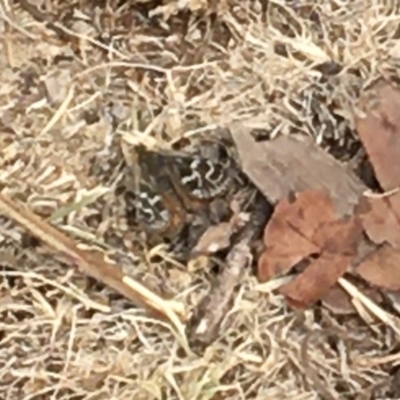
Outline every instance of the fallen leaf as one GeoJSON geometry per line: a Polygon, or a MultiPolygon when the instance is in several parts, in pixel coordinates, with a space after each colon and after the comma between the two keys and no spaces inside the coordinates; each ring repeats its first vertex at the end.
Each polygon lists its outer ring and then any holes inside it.
{"type": "Polygon", "coordinates": [[[351,297],[349,295],[340,285],[336,283],[321,299],[323,305],[336,315],[342,315],[355,314],[356,310],[351,301],[351,297]]]}
{"type": "Polygon", "coordinates": [[[356,117],[356,125],[359,136],[365,148],[377,179],[385,193],[378,195],[366,195],[362,196],[356,209],[364,229],[369,238],[380,247],[363,258],[355,269],[358,274],[368,282],[378,287],[389,290],[396,291],[400,289],[400,186],[400,116],[398,111],[400,107],[400,90],[381,80],[361,96],[360,106],[365,115],[356,117]]]}
{"type": "Polygon", "coordinates": [[[326,193],[321,191],[305,191],[298,194],[294,202],[290,202],[284,199],[277,205],[271,218],[265,229],[264,235],[265,251],[261,258],[259,263],[258,274],[260,281],[264,282],[275,276],[287,273],[296,264],[310,255],[320,253],[321,247],[329,244],[330,240],[329,232],[324,227],[329,226],[329,229],[333,229],[335,225],[326,225],[335,222],[336,217],[334,207],[332,201],[326,193]]]}
{"type": "Polygon", "coordinates": [[[309,190],[297,194],[294,201],[283,200],[278,204],[272,217],[266,227],[264,236],[265,250],[259,261],[258,268],[258,276],[260,281],[264,282],[275,276],[289,272],[291,268],[311,255],[317,258],[311,260],[305,270],[289,283],[281,287],[281,292],[285,294],[291,304],[299,307],[303,307],[322,298],[337,281],[347,270],[353,257],[357,254],[357,247],[362,234],[361,223],[356,215],[350,217],[338,218],[332,201],[326,192],[309,190]]]}
{"type": "Polygon", "coordinates": [[[367,153],[374,170],[377,179],[384,190],[389,191],[400,186],[400,116],[399,112],[400,106],[400,91],[385,81],[380,81],[361,96],[360,107],[364,112],[366,116],[356,116],[356,127],[360,138],[367,153]]]}
{"type": "MultiPolygon", "coordinates": [[[[374,197],[362,196],[356,211],[360,218],[364,229],[369,238],[376,244],[381,244],[385,242],[390,243],[395,248],[400,248],[400,223],[393,210],[390,198],[393,195],[385,197],[374,197]]],[[[393,196],[399,196],[400,192],[396,192],[393,196]]]]}
{"type": "Polygon", "coordinates": [[[347,217],[346,216],[335,221],[328,221],[320,225],[312,237],[313,242],[317,244],[321,250],[321,252],[327,252],[333,254],[340,254],[352,257],[356,255],[359,242],[362,232],[362,227],[360,221],[357,216],[347,217]]]}
{"type": "Polygon", "coordinates": [[[388,244],[384,244],[378,249],[369,255],[357,266],[356,271],[362,278],[376,286],[395,291],[400,289],[400,251],[395,249],[388,244]]]}
{"type": "Polygon", "coordinates": [[[264,235],[265,251],[259,262],[258,275],[260,281],[265,282],[273,277],[287,273],[293,266],[305,258],[319,251],[318,245],[312,242],[312,238],[317,228],[325,221],[331,221],[334,217],[333,207],[329,198],[325,193],[308,191],[299,194],[294,202],[284,199],[278,203],[270,220],[265,229],[264,235]]]}
{"type": "Polygon", "coordinates": [[[251,125],[255,122],[249,122],[232,124],[229,129],[236,148],[241,169],[271,204],[276,205],[283,199],[288,197],[290,192],[300,192],[313,189],[324,190],[329,194],[340,216],[351,213],[358,202],[360,195],[367,189],[357,176],[346,168],[338,161],[319,146],[314,141],[304,137],[297,137],[281,135],[272,140],[258,142],[251,134],[251,125]]]}
{"type": "Polygon", "coordinates": [[[216,253],[229,247],[231,243],[232,236],[242,229],[249,220],[249,214],[241,212],[239,205],[236,201],[232,201],[230,206],[233,213],[232,216],[228,222],[222,222],[217,225],[210,226],[201,236],[192,251],[190,256],[195,257],[203,255],[211,255],[216,253]]]}
{"type": "MultiPolygon", "coordinates": [[[[359,136],[368,156],[378,181],[385,192],[391,191],[400,187],[400,115],[398,111],[400,107],[400,90],[385,81],[380,81],[371,88],[365,92],[361,98],[360,105],[366,115],[356,117],[356,125],[359,136]]],[[[387,197],[391,210],[400,222],[400,192],[387,197]]]]}
{"type": "Polygon", "coordinates": [[[201,236],[198,241],[198,242],[191,252],[192,257],[195,257],[199,255],[209,255],[214,254],[219,251],[228,248],[230,244],[232,233],[231,226],[230,222],[222,222],[221,224],[215,225],[210,226],[201,236]]]}
{"type": "Polygon", "coordinates": [[[280,293],[285,295],[292,306],[301,308],[305,307],[309,304],[317,301],[327,294],[337,281],[346,271],[351,259],[340,254],[334,254],[324,253],[315,260],[300,274],[294,279],[280,288],[280,293]]]}

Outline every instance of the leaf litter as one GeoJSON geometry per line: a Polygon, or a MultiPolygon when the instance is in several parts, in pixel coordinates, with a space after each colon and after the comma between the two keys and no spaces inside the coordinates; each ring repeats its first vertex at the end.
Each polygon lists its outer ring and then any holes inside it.
{"type": "Polygon", "coordinates": [[[280,201],[265,229],[264,236],[265,250],[259,261],[258,268],[258,278],[263,281],[288,272],[297,264],[309,257],[313,256],[304,271],[299,274],[293,281],[281,287],[280,291],[288,297],[290,301],[304,307],[317,300],[327,293],[330,289],[347,270],[352,258],[356,254],[357,244],[362,232],[359,221],[355,216],[339,219],[336,215],[332,201],[327,193],[314,191],[305,191],[295,195],[294,199],[280,201]]]}
{"type": "MultiPolygon", "coordinates": [[[[147,16],[155,9],[145,0],[138,8],[130,2],[109,2],[105,8],[84,2],[66,6],[53,1],[38,5],[28,1],[6,3],[0,9],[5,30],[1,60],[5,94],[1,96],[0,125],[9,145],[8,154],[0,159],[1,179],[11,197],[30,204],[31,195],[41,191],[46,167],[56,164],[76,177],[57,192],[45,193],[50,200],[77,198],[76,191],[93,190],[93,176],[88,176],[84,166],[108,144],[88,133],[93,127],[85,118],[86,113],[111,116],[117,135],[128,135],[133,120],[119,117],[115,109],[119,104],[130,110],[138,104],[144,110],[140,126],[149,126],[145,133],[159,141],[171,142],[181,136],[201,130],[211,132],[213,127],[257,116],[256,124],[279,136],[280,142],[270,143],[271,153],[278,147],[283,161],[287,159],[284,147],[310,163],[291,163],[284,173],[268,181],[280,190],[266,196],[273,204],[303,191],[338,186],[331,195],[340,216],[350,212],[365,187],[341,170],[332,156],[329,161],[315,148],[347,141],[340,125],[351,130],[352,106],[358,99],[357,90],[383,74],[382,54],[390,69],[398,64],[392,54],[396,24],[387,8],[374,7],[367,13],[354,2],[340,4],[318,0],[312,8],[299,2],[284,5],[268,4],[268,13],[260,18],[259,2],[216,5],[218,18],[210,17],[202,2],[188,2],[194,10],[185,32],[178,10],[186,2],[171,2],[163,18],[148,21],[147,16]],[[343,73],[326,75],[312,66],[326,62],[338,40],[346,42],[346,58],[332,60],[343,68],[343,73]],[[65,79],[59,96],[53,82],[44,80],[67,67],[78,84],[73,87],[65,79]],[[374,41],[359,42],[358,32],[370,38],[379,18],[380,50],[378,58],[374,41]],[[309,135],[317,145],[302,146],[290,139],[293,132],[309,135]],[[342,18],[339,30],[331,11],[339,16],[350,14],[355,18],[342,18]],[[339,115],[346,120],[330,131],[330,125],[339,115]],[[47,99],[43,95],[43,84],[52,86],[47,99]],[[198,22],[199,14],[206,19],[205,30],[198,22]],[[169,94],[182,93],[180,100],[169,94]],[[287,37],[288,27],[295,37],[287,37]]],[[[219,308],[229,317],[205,357],[182,356],[170,331],[132,306],[131,302],[64,268],[66,262],[30,246],[20,246],[21,228],[4,218],[0,232],[1,246],[11,255],[15,250],[18,267],[12,271],[2,263],[0,293],[12,293],[11,301],[0,305],[2,320],[0,327],[0,390],[2,398],[34,397],[147,399],[160,398],[170,399],[299,398],[315,397],[317,389],[309,386],[304,380],[309,368],[317,369],[330,393],[337,398],[352,398],[377,379],[389,377],[396,358],[384,356],[396,342],[387,334],[362,330],[356,323],[353,330],[363,332],[363,340],[347,347],[350,357],[329,348],[326,352],[309,340],[307,367],[299,361],[299,346],[309,329],[324,329],[324,321],[311,308],[302,321],[285,308],[283,301],[274,291],[261,296],[247,270],[242,270],[233,309],[219,308]],[[94,312],[84,301],[64,295],[69,284],[93,299],[99,291],[110,300],[111,313],[94,312]],[[54,311],[55,321],[43,320],[43,298],[54,311]],[[30,365],[38,372],[33,378],[25,366],[30,365]],[[262,358],[265,364],[250,361],[262,358]]],[[[95,200],[70,216],[70,223],[93,234],[96,218],[103,214],[109,228],[97,239],[122,250],[137,248],[125,226],[116,224],[118,209],[116,203],[107,218],[95,200]]],[[[194,309],[209,287],[198,274],[183,289],[174,281],[175,297],[194,309]]],[[[146,277],[163,268],[141,262],[132,268],[136,277],[146,277]]],[[[257,186],[270,177],[271,169],[258,170],[257,186]]],[[[279,158],[265,154],[275,171],[280,169],[279,158]]],[[[57,171],[44,177],[47,181],[58,180],[57,171]]],[[[389,389],[375,398],[393,398],[389,389]]],[[[114,147],[109,162],[119,161],[114,147]]],[[[65,218],[58,218],[57,225],[65,228],[65,218]]],[[[338,153],[348,154],[348,146],[338,153]]]]}
{"type": "Polygon", "coordinates": [[[361,107],[371,107],[366,117],[358,117],[356,121],[360,137],[373,167],[378,181],[385,192],[378,196],[365,196],[360,200],[359,213],[366,233],[371,240],[380,246],[376,251],[369,254],[357,267],[357,273],[368,281],[377,286],[396,291],[400,289],[400,191],[400,119],[398,115],[398,108],[400,104],[400,90],[388,83],[380,81],[361,98],[361,107]]]}
{"type": "Polygon", "coordinates": [[[242,212],[240,210],[240,205],[236,200],[232,200],[230,207],[232,211],[232,216],[228,222],[222,222],[217,225],[212,225],[201,235],[193,249],[191,256],[196,257],[202,255],[211,255],[228,248],[231,244],[232,236],[242,229],[249,220],[250,216],[248,213],[242,212]]]}
{"type": "MultiPolygon", "coordinates": [[[[400,186],[400,144],[400,123],[396,111],[400,105],[400,91],[389,84],[379,82],[362,97],[360,102],[365,108],[366,97],[374,93],[374,106],[366,111],[366,116],[356,118],[359,135],[382,189],[388,192],[370,195],[366,189],[350,215],[338,216],[330,192],[316,189],[300,191],[278,201],[273,214],[266,226],[264,234],[264,251],[258,262],[258,277],[261,283],[290,272],[297,266],[300,270],[291,281],[282,285],[279,290],[287,299],[291,305],[303,308],[325,298],[334,303],[339,289],[336,284],[347,273],[356,274],[375,288],[386,289],[394,293],[400,289],[400,218],[400,194],[398,190],[400,186]],[[365,233],[375,246],[371,247],[365,257],[358,261],[359,243],[364,240],[365,233]]],[[[331,193],[337,188],[333,185],[331,193]]],[[[342,307],[348,308],[343,302],[342,307]]]]}
{"type": "MultiPolygon", "coordinates": [[[[291,281],[282,285],[279,290],[292,306],[304,308],[320,300],[340,304],[340,296],[344,296],[337,282],[353,297],[353,304],[368,324],[372,324],[373,320],[367,314],[373,315],[392,328],[396,334],[400,335],[400,318],[386,312],[343,277],[346,273],[355,274],[371,285],[371,289],[389,290],[387,298],[395,299],[395,293],[399,290],[400,276],[399,228],[400,214],[400,120],[396,111],[400,106],[400,91],[387,83],[380,82],[361,97],[361,104],[365,106],[365,96],[377,95],[378,99],[374,98],[374,106],[366,109],[366,117],[356,117],[356,123],[361,142],[364,146],[379,183],[385,192],[380,195],[370,195],[367,190],[358,197],[358,201],[350,214],[337,216],[333,199],[337,196],[337,186],[327,179],[329,190],[321,191],[319,187],[312,186],[318,182],[309,180],[310,190],[289,191],[286,196],[273,198],[286,185],[276,181],[276,176],[287,172],[286,164],[290,164],[296,158],[288,156],[291,161],[279,160],[280,164],[274,164],[275,160],[260,152],[255,156],[256,148],[250,156],[242,152],[241,156],[247,174],[265,195],[276,202],[275,210],[266,226],[264,234],[264,251],[258,262],[258,279],[264,282],[291,271],[297,265],[299,270],[291,281]],[[360,242],[365,242],[365,234],[372,243],[366,256],[357,260],[360,242]],[[260,172],[265,165],[273,165],[278,172],[271,178],[260,172]]],[[[242,134],[240,143],[251,142],[251,138],[244,139],[242,134]]],[[[349,304],[341,302],[342,309],[349,309],[349,304]]],[[[322,386],[316,383],[316,388],[319,392],[322,386]]],[[[298,175],[296,171],[288,180],[298,175]]]]}

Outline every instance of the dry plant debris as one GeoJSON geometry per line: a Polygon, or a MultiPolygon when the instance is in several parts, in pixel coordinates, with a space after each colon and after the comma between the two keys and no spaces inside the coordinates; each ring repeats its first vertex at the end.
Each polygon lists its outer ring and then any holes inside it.
{"type": "MultiPolygon", "coordinates": [[[[257,148],[247,131],[247,138],[243,133],[244,129],[236,128],[234,136],[245,172],[266,196],[277,203],[274,212],[265,229],[264,236],[265,250],[258,263],[258,276],[261,281],[268,281],[276,276],[288,273],[296,265],[303,261],[303,270],[291,281],[282,285],[279,290],[295,306],[303,308],[319,300],[325,300],[334,305],[340,304],[342,310],[350,307],[339,297],[343,295],[337,282],[353,296],[353,303],[367,323],[373,324],[370,313],[392,328],[395,334],[400,335],[400,319],[386,312],[342,277],[347,272],[354,273],[375,288],[391,290],[387,295],[398,294],[400,279],[399,257],[400,175],[400,148],[399,143],[400,127],[396,110],[400,105],[400,91],[387,83],[380,82],[360,98],[367,116],[355,118],[361,141],[365,148],[380,185],[385,192],[381,194],[364,193],[358,196],[358,202],[349,215],[343,215],[343,211],[354,205],[354,189],[345,188],[350,195],[346,197],[344,206],[338,214],[337,192],[342,190],[328,175],[324,192],[320,190],[319,180],[310,178],[310,174],[300,174],[299,168],[289,169],[303,164],[298,155],[292,156],[289,150],[272,139],[266,148],[257,148]],[[363,231],[377,247],[370,246],[366,257],[359,257],[360,242],[365,242],[363,231]],[[274,151],[274,146],[284,149],[284,157],[270,157],[281,150],[274,151]],[[375,95],[373,105],[366,103],[365,97],[370,96],[373,90],[375,95]],[[304,185],[315,189],[292,192],[293,186],[304,189],[304,185]],[[360,308],[360,300],[365,308],[360,308]],[[282,178],[288,176],[287,182],[282,178]],[[280,197],[286,192],[287,196],[280,197]]],[[[337,398],[325,390],[324,386],[312,370],[311,375],[317,391],[326,398],[337,398]]],[[[371,296],[377,298],[372,290],[371,296]]]]}
{"type": "Polygon", "coordinates": [[[400,90],[389,83],[384,81],[380,81],[371,88],[365,92],[361,98],[359,107],[365,115],[357,116],[356,121],[357,130],[364,147],[373,166],[377,178],[383,190],[388,191],[399,188],[400,182],[400,116],[398,112],[400,105],[400,90]]]}
{"type": "MultiPolygon", "coordinates": [[[[258,279],[264,282],[282,274],[286,274],[303,261],[303,270],[290,282],[283,285],[280,290],[293,306],[304,307],[324,298],[333,304],[336,297],[340,295],[336,284],[346,272],[355,273],[374,286],[396,292],[400,289],[399,215],[400,159],[399,147],[400,123],[396,123],[396,104],[400,106],[400,91],[387,84],[380,82],[360,98],[367,116],[357,118],[358,132],[374,169],[379,183],[386,192],[382,194],[371,194],[366,192],[359,197],[359,201],[351,215],[338,216],[333,199],[337,186],[327,179],[327,185],[332,185],[329,191],[313,190],[301,191],[279,201],[265,229],[264,236],[265,249],[258,263],[258,279]],[[360,243],[364,241],[363,232],[378,246],[370,248],[366,256],[358,260],[360,243]],[[376,96],[373,105],[364,103],[366,96],[371,96],[372,91],[376,96]]],[[[280,160],[282,164],[292,163],[295,158],[289,156],[290,161],[280,160]]],[[[259,185],[263,185],[259,174],[259,185]]],[[[249,176],[256,174],[251,170],[249,176]]],[[[314,185],[312,179],[308,185],[314,185]]],[[[269,188],[267,182],[264,187],[269,188]]]]}
{"type": "MultiPolygon", "coordinates": [[[[269,200],[277,204],[273,215],[266,227],[264,235],[265,250],[259,261],[258,276],[261,281],[266,281],[278,275],[285,274],[302,261],[312,256],[306,268],[292,281],[280,289],[293,304],[303,307],[327,296],[330,288],[334,287],[339,278],[349,271],[355,257],[360,255],[358,249],[360,242],[365,241],[362,235],[363,229],[375,244],[392,244],[391,250],[385,245],[369,253],[358,266],[357,273],[371,283],[394,290],[398,289],[398,281],[390,281],[387,273],[392,268],[383,268],[380,274],[378,266],[372,267],[377,261],[386,259],[392,267],[398,261],[398,216],[397,205],[399,182],[397,171],[399,160],[397,137],[395,105],[400,101],[399,91],[380,82],[374,87],[375,101],[379,106],[367,110],[367,118],[358,117],[357,123],[361,140],[365,146],[378,180],[384,190],[391,191],[378,196],[360,195],[361,189],[367,189],[340,166],[331,161],[328,155],[320,152],[305,142],[287,138],[271,140],[267,143],[257,144],[255,139],[251,137],[248,127],[238,124],[232,128],[233,138],[237,146],[243,169],[249,177],[269,200]],[[304,150],[307,146],[311,150],[306,158],[304,150]],[[345,183],[340,184],[340,176],[345,176],[345,183]],[[293,154],[293,148],[300,150],[293,154]],[[381,136],[376,133],[384,130],[381,136]],[[322,193],[321,186],[326,190],[322,193]]],[[[370,91],[361,98],[361,104],[366,107],[365,96],[371,96],[370,91]]]]}
{"type": "Polygon", "coordinates": [[[5,214],[18,222],[32,234],[54,250],[69,258],[69,260],[85,273],[104,283],[132,300],[138,305],[146,307],[157,314],[169,319],[184,340],[183,330],[183,326],[179,319],[177,314],[185,315],[184,305],[176,302],[165,301],[157,295],[129,276],[124,274],[118,266],[113,266],[107,263],[104,259],[104,254],[95,250],[85,250],[78,248],[75,242],[53,227],[38,217],[22,205],[16,203],[0,192],[0,208],[5,214]]]}
{"type": "Polygon", "coordinates": [[[372,241],[381,246],[374,252],[368,255],[357,267],[357,272],[365,279],[380,287],[396,291],[400,289],[400,270],[399,266],[400,256],[400,149],[400,120],[398,114],[398,110],[400,106],[400,90],[389,83],[380,80],[370,90],[366,91],[360,102],[362,108],[367,116],[359,116],[356,121],[359,134],[375,172],[378,182],[385,193],[377,195],[367,194],[360,200],[359,211],[365,232],[372,241]]]}
{"type": "MultiPolygon", "coordinates": [[[[43,220],[53,219],[54,228],[71,236],[78,247],[81,241],[99,246],[138,281],[166,289],[169,298],[192,309],[208,294],[209,282],[201,273],[192,274],[166,254],[147,247],[127,227],[115,187],[119,177],[121,137],[146,139],[168,146],[183,137],[194,138],[198,133],[212,135],[216,127],[251,120],[277,140],[270,148],[267,159],[279,159],[286,149],[309,163],[295,161],[285,173],[297,170],[300,177],[309,176],[319,190],[325,188],[328,175],[345,191],[336,190],[332,199],[340,215],[350,212],[366,188],[335,162],[351,159],[358,145],[353,108],[362,89],[382,76],[398,76],[397,4],[376,0],[363,4],[353,1],[319,0],[312,2],[204,1],[139,1],[76,2],[0,1],[0,179],[4,194],[24,204],[43,220]],[[81,201],[87,193],[97,193],[105,188],[104,195],[84,205],[81,201]],[[292,136],[308,137],[301,146],[292,136]],[[334,157],[324,158],[325,149],[334,157]]],[[[34,243],[20,225],[2,215],[0,228],[0,398],[80,400],[117,398],[121,400],[238,399],[315,399],[317,390],[307,378],[307,368],[317,371],[329,394],[341,399],[353,399],[371,389],[371,381],[380,385],[370,398],[398,398],[398,389],[391,382],[398,368],[398,341],[384,325],[367,325],[355,314],[341,321],[317,306],[299,314],[288,310],[284,298],[276,292],[277,280],[257,285],[249,269],[243,270],[233,309],[229,311],[229,319],[202,357],[183,354],[173,332],[161,320],[150,318],[129,299],[76,271],[72,272],[63,259],[34,243]],[[322,330],[335,324],[348,331],[345,350],[324,340],[307,342],[307,366],[301,363],[301,345],[310,330],[322,330]]],[[[273,174],[280,169],[276,161],[260,174],[288,184],[268,199],[276,205],[290,193],[313,189],[298,177],[288,180],[273,174]]],[[[250,150],[254,157],[264,144],[250,150]]],[[[337,284],[347,285],[342,277],[337,284]]]]}
{"type": "Polygon", "coordinates": [[[209,293],[203,297],[194,311],[188,325],[188,341],[198,350],[203,350],[217,339],[222,330],[221,325],[229,314],[235,301],[235,295],[238,291],[247,268],[251,265],[253,258],[251,246],[255,239],[259,237],[266,220],[267,203],[263,201],[261,197],[257,197],[253,200],[256,204],[251,213],[244,213],[240,211],[240,204],[236,199],[231,202],[231,207],[233,214],[229,222],[230,227],[223,224],[213,226],[201,237],[198,245],[207,244],[204,249],[209,249],[210,245],[219,250],[228,247],[229,251],[223,263],[222,270],[218,276],[212,281],[209,293]]]}
{"type": "Polygon", "coordinates": [[[240,283],[241,279],[244,275],[245,268],[249,265],[251,258],[250,248],[248,242],[250,238],[244,238],[232,247],[226,259],[226,264],[221,274],[215,280],[209,294],[203,298],[190,320],[188,326],[188,335],[191,344],[198,348],[203,349],[211,344],[216,338],[221,328],[221,324],[226,316],[234,300],[234,291],[240,283]]]}
{"type": "Polygon", "coordinates": [[[397,196],[397,192],[389,195],[372,196],[367,193],[360,200],[358,211],[364,228],[369,238],[377,244],[381,244],[385,242],[390,243],[394,248],[399,248],[400,244],[399,221],[396,212],[391,203],[391,198],[397,196]]]}
{"type": "Polygon", "coordinates": [[[212,225],[201,235],[192,251],[192,257],[196,257],[200,255],[211,255],[228,248],[231,244],[232,236],[239,232],[246,224],[249,220],[249,214],[240,211],[240,205],[236,200],[232,200],[230,207],[232,211],[232,215],[229,221],[220,223],[217,225],[212,225]]]}
{"type": "Polygon", "coordinates": [[[252,121],[245,123],[236,123],[231,126],[232,137],[236,146],[242,169],[265,197],[269,201],[275,205],[282,199],[287,198],[290,193],[316,189],[321,190],[326,190],[330,195],[339,215],[351,214],[354,206],[358,203],[359,196],[365,191],[365,187],[358,177],[353,174],[349,174],[347,169],[337,160],[325,151],[312,139],[297,135],[286,136],[282,135],[272,140],[258,142],[252,135],[252,121]]]}
{"type": "Polygon", "coordinates": [[[332,201],[327,193],[312,191],[300,192],[294,199],[281,201],[276,207],[271,219],[267,224],[264,235],[265,251],[259,260],[258,269],[258,276],[261,281],[265,281],[274,277],[290,271],[292,267],[311,256],[315,257],[303,272],[298,275],[293,281],[283,286],[280,291],[286,295],[291,302],[303,307],[318,300],[329,291],[329,290],[346,271],[352,259],[357,254],[357,246],[362,232],[360,223],[357,217],[353,216],[341,219],[337,217],[332,201]]]}

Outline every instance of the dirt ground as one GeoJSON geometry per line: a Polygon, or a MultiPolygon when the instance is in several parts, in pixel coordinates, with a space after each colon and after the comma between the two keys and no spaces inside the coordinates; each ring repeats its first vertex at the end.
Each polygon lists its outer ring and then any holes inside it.
{"type": "MultiPolygon", "coordinates": [[[[348,161],[360,148],[354,129],[354,107],[360,91],[380,77],[397,79],[400,53],[398,9],[384,1],[295,0],[266,2],[227,0],[207,6],[205,1],[171,2],[121,1],[35,2],[4,0],[0,3],[0,180],[3,193],[21,201],[77,241],[95,246],[116,257],[135,278],[152,285],[162,284],[191,310],[210,286],[206,273],[194,272],[159,255],[152,261],[152,249],[140,250],[124,222],[122,205],[113,188],[121,158],[119,139],[152,138],[167,144],[179,137],[212,132],[235,121],[252,120],[255,127],[263,128],[271,135],[300,133],[311,136],[339,160],[348,161]]],[[[293,311],[274,290],[274,281],[260,286],[249,270],[218,338],[203,354],[186,356],[167,323],[158,321],[117,293],[76,271],[67,261],[40,244],[9,218],[0,217],[0,399],[130,400],[309,399],[377,399],[400,398],[400,391],[392,380],[398,362],[396,338],[390,330],[380,325],[369,326],[357,315],[338,315],[318,306],[302,312],[293,311]],[[345,333],[342,339],[330,332],[339,328],[345,333]],[[310,331],[326,332],[310,336],[310,331]]]]}

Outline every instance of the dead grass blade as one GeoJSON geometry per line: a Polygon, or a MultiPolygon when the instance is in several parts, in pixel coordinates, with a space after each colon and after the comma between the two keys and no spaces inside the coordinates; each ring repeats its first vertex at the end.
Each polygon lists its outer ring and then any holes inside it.
{"type": "Polygon", "coordinates": [[[51,130],[56,124],[66,111],[74,96],[74,91],[75,87],[76,86],[72,85],[69,90],[66,97],[56,112],[40,133],[39,136],[43,136],[51,130]]]}
{"type": "Polygon", "coordinates": [[[391,328],[397,334],[395,335],[400,335],[400,319],[386,312],[373,301],[369,298],[363,294],[352,284],[347,280],[343,278],[339,278],[338,282],[349,294],[353,299],[357,299],[368,311],[380,320],[391,328]]]}
{"type": "Polygon", "coordinates": [[[313,384],[316,391],[323,398],[327,400],[336,400],[338,399],[337,395],[333,394],[328,386],[322,381],[317,372],[311,364],[310,361],[308,352],[310,347],[309,345],[312,339],[316,336],[322,336],[326,341],[327,335],[332,332],[326,331],[311,331],[304,339],[301,345],[300,357],[305,371],[306,375],[313,384]]]}
{"type": "Polygon", "coordinates": [[[78,211],[94,202],[105,194],[109,190],[106,188],[96,188],[96,189],[85,195],[78,201],[72,202],[56,210],[49,218],[49,222],[54,222],[61,218],[65,217],[75,211],[78,211]]]}
{"type": "Polygon", "coordinates": [[[0,193],[0,209],[35,236],[40,239],[54,250],[58,251],[73,261],[81,271],[104,283],[133,301],[138,305],[146,307],[160,316],[165,317],[170,320],[181,335],[184,335],[184,327],[180,321],[178,314],[184,316],[184,308],[183,304],[177,302],[164,300],[132,278],[126,275],[117,266],[113,266],[104,261],[102,253],[96,250],[92,250],[88,251],[80,249],[74,241],[52,226],[40,218],[24,206],[12,200],[2,193],[0,193]]]}

